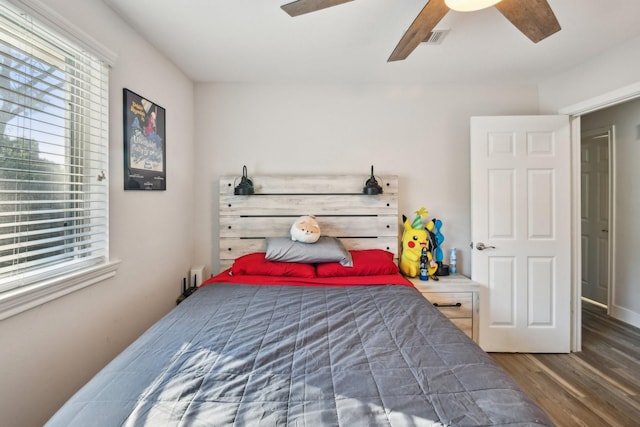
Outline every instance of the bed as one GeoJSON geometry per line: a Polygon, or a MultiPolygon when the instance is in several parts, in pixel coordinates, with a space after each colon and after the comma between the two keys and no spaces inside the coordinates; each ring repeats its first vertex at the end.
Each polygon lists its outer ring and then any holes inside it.
{"type": "MultiPolygon", "coordinates": [[[[219,426],[235,425],[292,426],[545,426],[552,425],[543,411],[533,403],[492,359],[435,308],[397,270],[398,228],[397,177],[385,177],[382,195],[362,196],[362,177],[276,177],[254,177],[255,196],[234,196],[234,177],[220,178],[219,216],[221,272],[205,281],[200,288],[143,334],[71,398],[49,421],[47,426],[219,426]],[[310,213],[317,214],[328,249],[322,248],[322,262],[274,261],[273,254],[280,250],[294,217],[310,213]]],[[[293,258],[301,255],[298,247],[293,258]]]]}

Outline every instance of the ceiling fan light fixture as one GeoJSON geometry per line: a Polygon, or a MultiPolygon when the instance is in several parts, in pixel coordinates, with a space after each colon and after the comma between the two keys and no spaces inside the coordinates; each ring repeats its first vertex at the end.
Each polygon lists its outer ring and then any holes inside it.
{"type": "Polygon", "coordinates": [[[449,9],[462,12],[468,12],[475,11],[487,8],[493,6],[502,0],[445,0],[446,5],[449,9]]]}

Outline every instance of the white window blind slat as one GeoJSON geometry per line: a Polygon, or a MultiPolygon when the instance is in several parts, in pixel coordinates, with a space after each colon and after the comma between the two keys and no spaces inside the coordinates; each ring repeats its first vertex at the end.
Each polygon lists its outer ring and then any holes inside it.
{"type": "Polygon", "coordinates": [[[48,264],[40,260],[26,263],[31,267],[28,271],[15,278],[7,277],[0,279],[0,293],[12,290],[16,288],[14,282],[19,281],[23,287],[37,282],[51,279],[65,274],[71,272],[79,271],[97,266],[103,264],[101,257],[93,257],[86,251],[83,257],[79,257],[73,260],[66,259],[65,255],[51,256],[48,264]],[[62,263],[65,267],[61,268],[62,263]]]}
{"type": "Polygon", "coordinates": [[[41,24],[5,0],[0,0],[0,292],[30,285],[35,281],[108,262],[108,183],[97,179],[100,173],[108,170],[108,69],[105,63],[70,40],[41,24]]]}
{"type": "MultiPolygon", "coordinates": [[[[40,255],[50,253],[59,252],[64,249],[65,253],[70,253],[72,249],[80,246],[85,247],[91,246],[93,243],[97,243],[101,241],[99,237],[100,230],[95,229],[94,231],[81,233],[76,231],[73,236],[73,243],[65,242],[69,239],[64,233],[57,237],[14,244],[6,247],[14,253],[6,256],[0,256],[0,263],[8,261],[13,261],[37,257],[43,263],[48,263],[47,257],[40,257],[40,255]],[[41,249],[36,249],[39,247],[44,247],[41,249]],[[92,239],[95,235],[96,239],[92,239]],[[65,245],[61,245],[62,241],[65,245]]],[[[70,257],[75,257],[75,254],[69,254],[70,257]]],[[[0,246],[0,254],[4,251],[0,246]]]]}
{"type": "MultiPolygon", "coordinates": [[[[41,230],[34,230],[26,233],[22,233],[23,235],[32,237],[42,235],[53,233],[75,233],[81,229],[86,228],[86,226],[82,224],[76,225],[53,227],[41,230]]],[[[3,235],[1,240],[0,238],[0,242],[7,241],[7,244],[0,244],[0,253],[4,252],[2,251],[13,249],[17,247],[18,243],[15,243],[14,237],[19,237],[20,233],[8,233],[3,235]]],[[[33,242],[37,242],[37,240],[33,240],[33,242]]],[[[63,221],[58,221],[59,223],[63,221]]]]}

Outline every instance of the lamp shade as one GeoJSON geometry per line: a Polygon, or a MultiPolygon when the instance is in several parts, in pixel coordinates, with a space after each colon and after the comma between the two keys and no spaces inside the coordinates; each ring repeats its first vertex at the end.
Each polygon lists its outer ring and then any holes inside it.
{"type": "Polygon", "coordinates": [[[451,9],[456,11],[465,12],[475,11],[490,7],[496,4],[502,0],[445,0],[445,4],[451,9]]]}
{"type": "Polygon", "coordinates": [[[253,182],[248,178],[247,173],[247,167],[243,165],[243,174],[240,183],[235,187],[234,192],[235,195],[250,195],[254,194],[253,182]]]}
{"type": "Polygon", "coordinates": [[[363,194],[370,195],[377,195],[383,193],[383,189],[378,183],[374,175],[374,169],[372,164],[371,169],[371,176],[367,180],[363,189],[363,194]]]}

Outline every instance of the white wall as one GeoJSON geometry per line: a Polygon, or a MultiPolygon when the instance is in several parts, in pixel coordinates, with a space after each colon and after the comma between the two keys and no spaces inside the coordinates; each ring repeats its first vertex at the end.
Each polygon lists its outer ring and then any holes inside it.
{"type": "Polygon", "coordinates": [[[211,267],[215,274],[218,270],[217,190],[219,175],[241,175],[243,165],[247,165],[249,174],[363,173],[363,183],[373,163],[376,175],[397,174],[400,178],[400,212],[410,217],[423,205],[430,211],[429,216],[443,219],[444,248],[455,246],[460,249],[458,262],[463,273],[470,274],[469,244],[470,240],[469,119],[472,115],[537,114],[537,92],[534,86],[501,86],[487,87],[456,85],[435,86],[353,85],[348,86],[314,85],[197,84],[195,98],[197,151],[194,189],[197,195],[195,227],[197,262],[211,267]]]}
{"type": "Polygon", "coordinates": [[[617,201],[615,205],[615,245],[614,250],[616,259],[615,264],[611,266],[616,276],[613,285],[615,292],[610,303],[610,311],[613,316],[640,327],[640,284],[637,279],[640,275],[640,264],[636,258],[640,251],[640,224],[638,217],[640,206],[640,171],[637,164],[640,157],[640,98],[626,103],[582,116],[582,132],[613,125],[615,134],[614,151],[615,172],[611,175],[616,187],[615,196],[617,201]]]}
{"type": "Polygon", "coordinates": [[[187,275],[192,261],[192,219],[188,213],[194,202],[192,189],[194,156],[193,133],[193,84],[176,68],[140,37],[99,0],[47,0],[47,4],[81,29],[118,54],[117,62],[111,71],[110,108],[110,231],[111,258],[123,260],[116,277],[0,322],[0,426],[40,426],[76,390],[151,324],[175,306],[175,299],[180,293],[181,279],[187,275]],[[129,88],[167,109],[167,192],[123,192],[122,91],[123,86],[129,88]]]}
{"type": "Polygon", "coordinates": [[[586,101],[631,85],[637,84],[640,80],[640,37],[635,37],[616,47],[605,52],[594,52],[593,59],[543,82],[539,85],[540,107],[541,114],[555,114],[561,109],[586,101]]]}

